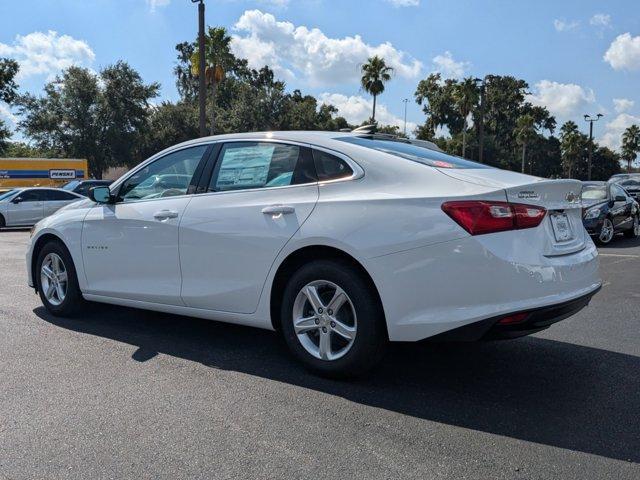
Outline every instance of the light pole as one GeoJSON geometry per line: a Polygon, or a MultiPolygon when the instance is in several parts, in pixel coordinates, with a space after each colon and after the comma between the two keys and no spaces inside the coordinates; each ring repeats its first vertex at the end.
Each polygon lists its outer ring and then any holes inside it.
{"type": "Polygon", "coordinates": [[[589,123],[589,143],[588,166],[588,175],[587,175],[589,182],[591,179],[592,165],[593,143],[593,123],[598,121],[604,114],[598,113],[594,118],[589,115],[585,114],[584,116],[584,120],[589,123]]]}
{"type": "Polygon", "coordinates": [[[198,37],[199,61],[199,86],[198,90],[199,108],[199,126],[200,136],[202,137],[206,136],[206,97],[205,54],[205,9],[204,0],[190,0],[194,3],[198,3],[198,22],[199,26],[198,37]]]}
{"type": "Polygon", "coordinates": [[[480,83],[480,106],[478,132],[479,153],[478,158],[479,163],[483,163],[483,155],[484,133],[484,111],[485,97],[486,75],[483,79],[477,78],[473,80],[477,83],[476,84],[480,83]]]}
{"type": "Polygon", "coordinates": [[[406,98],[401,101],[404,103],[404,134],[406,137],[407,131],[407,105],[409,100],[410,99],[406,98]]]}

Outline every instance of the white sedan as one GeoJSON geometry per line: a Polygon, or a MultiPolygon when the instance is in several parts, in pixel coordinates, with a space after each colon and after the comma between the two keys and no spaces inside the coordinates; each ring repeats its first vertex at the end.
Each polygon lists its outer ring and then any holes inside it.
{"type": "Polygon", "coordinates": [[[572,180],[547,180],[484,166],[396,138],[352,132],[271,132],[216,136],[183,143],[153,156],[108,187],[95,187],[86,201],[66,207],[36,225],[27,255],[28,283],[38,291],[44,305],[54,315],[72,315],[81,307],[83,299],[235,323],[280,331],[293,354],[314,372],[335,376],[358,375],[377,363],[388,341],[416,341],[429,338],[471,340],[514,337],[534,333],[581,310],[601,286],[596,248],[581,224],[580,182],[572,180]],[[188,185],[169,183],[163,191],[145,188],[150,178],[190,176],[188,185]]]}
{"type": "Polygon", "coordinates": [[[19,188],[0,194],[0,228],[5,227],[17,227],[32,226],[42,219],[52,214],[62,207],[85,198],[78,194],[55,188],[33,187],[35,188],[19,188]]]}

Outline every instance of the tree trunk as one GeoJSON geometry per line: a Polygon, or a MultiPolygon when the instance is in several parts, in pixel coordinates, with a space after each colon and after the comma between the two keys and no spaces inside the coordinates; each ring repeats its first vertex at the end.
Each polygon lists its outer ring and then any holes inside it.
{"type": "Polygon", "coordinates": [[[462,134],[463,136],[462,153],[462,157],[465,158],[467,157],[465,156],[466,150],[466,128],[463,128],[462,134]]]}
{"type": "Polygon", "coordinates": [[[377,95],[374,94],[373,97],[373,106],[372,119],[373,123],[375,123],[376,105],[376,99],[377,95]]]}
{"type": "Polygon", "coordinates": [[[525,166],[526,148],[526,143],[523,143],[522,154],[521,169],[521,173],[525,173],[525,166]]]}
{"type": "Polygon", "coordinates": [[[212,85],[212,97],[211,118],[210,131],[210,135],[215,135],[215,113],[216,105],[217,87],[217,83],[215,79],[216,78],[213,78],[212,85]]]}
{"type": "Polygon", "coordinates": [[[631,168],[632,160],[630,159],[628,159],[628,173],[631,173],[631,168]]]}

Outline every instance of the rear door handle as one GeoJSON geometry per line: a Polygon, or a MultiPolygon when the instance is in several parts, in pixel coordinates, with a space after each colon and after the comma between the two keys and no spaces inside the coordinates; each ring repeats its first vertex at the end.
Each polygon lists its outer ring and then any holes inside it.
{"type": "Polygon", "coordinates": [[[295,208],[293,206],[283,205],[272,205],[262,209],[262,213],[268,215],[278,215],[291,214],[295,212],[295,208]]]}
{"type": "Polygon", "coordinates": [[[177,211],[169,210],[163,210],[159,211],[154,214],[154,218],[157,220],[162,221],[169,219],[176,218],[178,217],[178,213],[177,211]]]}

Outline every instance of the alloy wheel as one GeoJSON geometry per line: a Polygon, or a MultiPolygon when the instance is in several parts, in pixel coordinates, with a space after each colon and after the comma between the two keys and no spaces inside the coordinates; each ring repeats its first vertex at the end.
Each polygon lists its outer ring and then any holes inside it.
{"type": "Polygon", "coordinates": [[[639,216],[635,216],[634,218],[634,222],[633,226],[634,236],[640,236],[640,218],[639,216]]]}
{"type": "Polygon", "coordinates": [[[599,237],[599,240],[603,243],[609,243],[612,239],[614,235],[614,229],[613,224],[609,218],[605,218],[603,224],[599,237]]]}
{"type": "Polygon", "coordinates": [[[334,283],[326,280],[316,280],[305,285],[299,292],[296,297],[293,308],[293,327],[299,341],[305,350],[316,358],[329,361],[341,358],[350,350],[355,340],[357,331],[357,318],[354,306],[351,300],[344,290],[334,283]]]}
{"type": "Polygon", "coordinates": [[[53,252],[46,255],[42,263],[40,275],[40,286],[48,302],[55,306],[59,306],[63,303],[67,293],[68,283],[68,276],[66,268],[63,261],[59,255],[53,252]]]}

